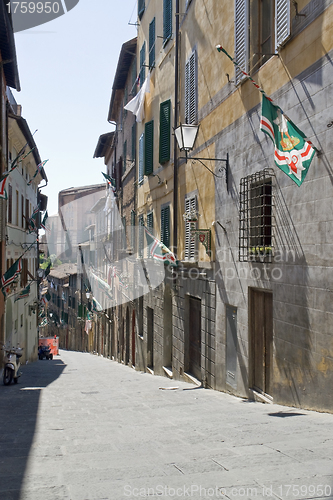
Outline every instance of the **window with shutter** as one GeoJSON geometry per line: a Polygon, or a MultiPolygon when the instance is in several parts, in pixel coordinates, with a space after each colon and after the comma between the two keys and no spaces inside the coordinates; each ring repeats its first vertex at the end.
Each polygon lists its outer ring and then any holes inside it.
{"type": "Polygon", "coordinates": [[[139,250],[139,257],[143,258],[144,239],[144,217],[142,213],[139,217],[139,240],[138,244],[139,250]]]}
{"type": "Polygon", "coordinates": [[[155,63],[155,42],[156,38],[155,31],[155,19],[154,17],[149,26],[149,67],[150,69],[154,67],[155,63]]]}
{"type": "Polygon", "coordinates": [[[135,212],[133,209],[131,212],[131,246],[134,252],[135,248],[135,218],[136,220],[135,212]]]}
{"type": "Polygon", "coordinates": [[[144,172],[144,133],[141,134],[139,141],[139,183],[141,183],[143,182],[144,172]]]}
{"type": "Polygon", "coordinates": [[[185,123],[192,124],[197,123],[197,59],[196,50],[194,50],[186,63],[185,68],[185,123]]]}
{"type": "Polygon", "coordinates": [[[8,186],[8,223],[12,223],[12,186],[10,183],[8,186]]]}
{"type": "Polygon", "coordinates": [[[163,41],[164,45],[165,45],[172,35],[172,0],[163,0],[163,41]]]}
{"type": "Polygon", "coordinates": [[[131,152],[131,156],[132,162],[135,162],[136,158],[136,122],[134,122],[133,126],[132,124],[131,135],[131,145],[132,147],[131,152]]]}
{"type": "Polygon", "coordinates": [[[145,10],[145,0],[138,0],[138,16],[141,21],[141,19],[145,10]]]}
{"type": "Polygon", "coordinates": [[[126,216],[123,216],[122,218],[123,234],[122,240],[123,242],[123,247],[125,250],[127,246],[126,233],[126,216]]]}
{"type": "MultiPolygon", "coordinates": [[[[241,68],[248,72],[248,42],[247,38],[248,18],[248,0],[235,0],[235,58],[241,68]]],[[[236,84],[240,82],[245,77],[239,69],[235,66],[235,78],[236,84]]]]}
{"type": "MultiPolygon", "coordinates": [[[[191,230],[197,228],[197,223],[195,222],[185,221],[185,260],[191,260],[195,259],[197,247],[196,239],[191,236],[191,230]]],[[[193,212],[197,212],[197,196],[192,196],[185,198],[185,213],[193,212]]]]}
{"type": "Polygon", "coordinates": [[[290,36],[291,32],[290,25],[290,0],[276,0],[275,11],[275,18],[276,22],[275,31],[275,45],[276,50],[284,44],[290,36]]]}
{"type": "MultiPolygon", "coordinates": [[[[235,58],[241,67],[247,72],[253,73],[259,69],[288,39],[291,33],[290,22],[290,0],[235,0],[235,58]]],[[[240,82],[247,77],[236,67],[235,72],[236,83],[240,82]]]]}
{"type": "Polygon", "coordinates": [[[170,206],[168,205],[166,206],[161,208],[161,240],[164,245],[169,248],[170,244],[170,206]]]}
{"type": "MultiPolygon", "coordinates": [[[[151,231],[152,233],[153,227],[153,212],[149,212],[148,214],[147,212],[147,221],[146,223],[147,229],[151,231]]],[[[150,246],[149,244],[148,251],[148,257],[151,258],[150,250],[150,246]]]]}
{"type": "Polygon", "coordinates": [[[171,121],[171,101],[170,100],[163,102],[160,106],[160,126],[159,149],[159,162],[163,164],[170,160],[170,143],[171,121]]]}
{"type": "Polygon", "coordinates": [[[146,43],[144,42],[140,51],[140,88],[141,88],[145,80],[146,71],[145,70],[145,57],[146,47],[146,43]]]}
{"type": "Polygon", "coordinates": [[[146,123],[145,126],[145,158],[144,162],[145,166],[145,172],[144,170],[145,175],[149,175],[153,173],[153,160],[154,138],[154,122],[153,120],[151,121],[146,123]]]}

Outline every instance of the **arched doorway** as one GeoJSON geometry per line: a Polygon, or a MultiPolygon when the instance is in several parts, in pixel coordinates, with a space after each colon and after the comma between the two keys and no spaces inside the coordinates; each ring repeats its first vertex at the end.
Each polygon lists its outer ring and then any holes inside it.
{"type": "Polygon", "coordinates": [[[135,310],[133,310],[132,317],[132,341],[131,358],[132,366],[135,367],[135,310]]]}

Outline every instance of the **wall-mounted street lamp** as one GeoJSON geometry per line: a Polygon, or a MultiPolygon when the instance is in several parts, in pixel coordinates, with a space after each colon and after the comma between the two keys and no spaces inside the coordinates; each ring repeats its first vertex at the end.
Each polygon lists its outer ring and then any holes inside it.
{"type": "MultiPolygon", "coordinates": [[[[185,156],[186,162],[188,159],[188,152],[192,150],[199,130],[199,125],[189,124],[180,124],[174,131],[178,146],[181,151],[185,151],[185,156]]],[[[197,160],[208,170],[216,177],[222,177],[217,175],[203,163],[203,160],[221,161],[225,162],[225,166],[223,167],[225,171],[225,177],[226,185],[228,186],[229,160],[229,155],[227,152],[227,157],[223,159],[219,158],[207,158],[190,157],[191,160],[197,160]]]]}

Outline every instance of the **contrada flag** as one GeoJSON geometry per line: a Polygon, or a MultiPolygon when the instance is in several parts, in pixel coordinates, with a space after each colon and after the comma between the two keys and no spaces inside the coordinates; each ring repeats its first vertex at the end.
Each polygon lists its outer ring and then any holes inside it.
{"type": "Polygon", "coordinates": [[[277,166],[283,171],[300,187],[305,178],[316,150],[309,141],[307,141],[302,131],[284,115],[281,109],[273,104],[263,94],[262,99],[262,114],[260,124],[260,129],[271,138],[274,143],[275,147],[274,159],[277,166]]]}

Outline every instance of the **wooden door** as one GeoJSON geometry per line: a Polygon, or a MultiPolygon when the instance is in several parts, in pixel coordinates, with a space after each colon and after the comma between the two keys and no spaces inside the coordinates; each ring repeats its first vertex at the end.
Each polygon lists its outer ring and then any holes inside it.
{"type": "Polygon", "coordinates": [[[251,342],[252,356],[251,354],[252,374],[252,384],[253,388],[267,394],[270,394],[271,384],[272,352],[273,330],[273,297],[271,292],[252,289],[250,292],[250,322],[251,342]]]}
{"type": "Polygon", "coordinates": [[[201,380],[201,300],[196,298],[190,297],[189,300],[189,372],[195,376],[199,380],[201,380]]]}

